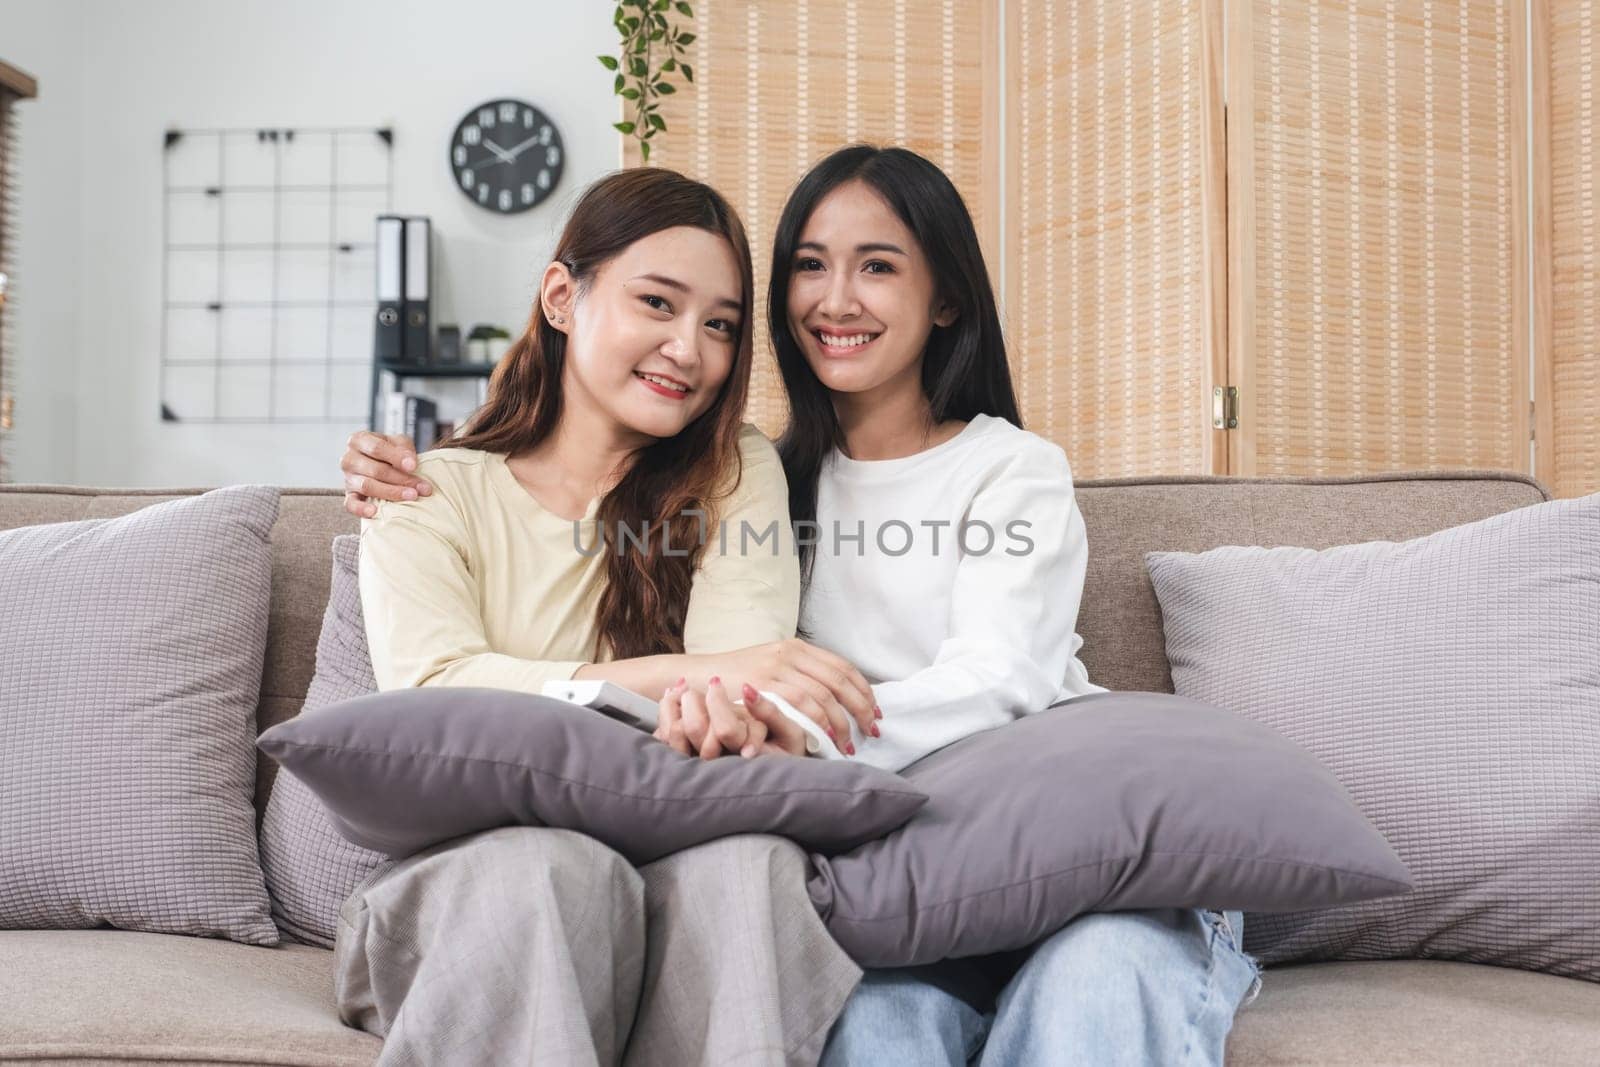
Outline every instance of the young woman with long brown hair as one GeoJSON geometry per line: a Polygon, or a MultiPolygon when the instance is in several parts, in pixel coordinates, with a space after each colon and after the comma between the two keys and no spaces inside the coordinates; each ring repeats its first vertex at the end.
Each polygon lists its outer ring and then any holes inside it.
{"type": "MultiPolygon", "coordinates": [[[[788,532],[787,487],[773,446],[742,418],[751,363],[752,271],[746,237],[736,213],[711,188],[660,168],[622,172],[596,182],[578,202],[543,277],[528,326],[492,377],[489,400],[457,437],[413,465],[432,490],[364,508],[358,580],[378,687],[479,686],[537,692],[552,678],[605,678],[658,699],[671,688],[718,691],[723,673],[790,693],[826,711],[870,727],[873,715],[866,681],[839,657],[793,641],[800,588],[792,554],[699,535],[705,520],[788,532]]],[[[801,851],[778,838],[747,835],[684,851],[638,871],[598,841],[568,831],[515,827],[474,835],[409,857],[362,886],[343,906],[337,944],[340,1013],[347,1022],[386,1036],[383,1061],[443,1063],[812,1061],[860,972],[829,937],[806,899],[801,851]]],[[[775,744],[759,720],[708,713],[709,746],[752,751],[775,744]]]]}

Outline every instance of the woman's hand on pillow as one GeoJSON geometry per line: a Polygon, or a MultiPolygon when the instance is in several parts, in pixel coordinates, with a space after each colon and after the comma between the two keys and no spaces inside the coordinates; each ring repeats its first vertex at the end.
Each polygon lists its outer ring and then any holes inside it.
{"type": "Polygon", "coordinates": [[[856,667],[841,656],[795,637],[707,657],[715,672],[761,691],[773,691],[822,728],[846,754],[854,754],[849,720],[854,719],[863,733],[877,736],[879,715],[870,685],[856,667]]]}
{"type": "Polygon", "coordinates": [[[753,718],[735,709],[723,690],[719,678],[712,676],[704,692],[690,685],[682,678],[665,692],[658,707],[657,737],[685,755],[697,754],[708,761],[726,753],[738,753],[750,746],[753,751],[765,740],[766,730],[753,718]]]}
{"type": "Polygon", "coordinates": [[[376,500],[401,501],[431,494],[431,485],[409,473],[416,469],[418,459],[413,440],[406,435],[384,435],[369,431],[358,431],[349,438],[340,466],[347,491],[344,500],[345,510],[358,517],[376,516],[376,500]]]}
{"type": "Polygon", "coordinates": [[[743,688],[743,704],[732,702],[719,678],[713,677],[703,692],[688,685],[683,679],[666,691],[659,704],[656,737],[684,755],[697,755],[708,760],[728,753],[746,756],[783,754],[805,756],[806,740],[803,729],[788,719],[771,701],[757,693],[748,683],[743,688]]]}

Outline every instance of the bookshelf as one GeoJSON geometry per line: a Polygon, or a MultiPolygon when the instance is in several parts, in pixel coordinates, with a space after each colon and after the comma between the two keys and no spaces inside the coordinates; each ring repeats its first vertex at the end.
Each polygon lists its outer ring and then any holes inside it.
{"type": "Polygon", "coordinates": [[[461,379],[486,378],[492,375],[496,365],[491,363],[442,364],[413,364],[374,359],[369,400],[369,429],[378,430],[380,397],[393,390],[385,387],[384,375],[392,377],[394,390],[403,390],[403,382],[409,379],[461,379]]]}

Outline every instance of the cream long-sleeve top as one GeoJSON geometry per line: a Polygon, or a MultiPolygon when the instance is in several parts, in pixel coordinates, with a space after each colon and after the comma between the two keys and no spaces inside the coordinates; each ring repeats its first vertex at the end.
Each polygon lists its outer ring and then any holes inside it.
{"type": "Polygon", "coordinates": [[[1075,631],[1087,566],[1087,542],[1067,459],[1060,447],[1002,420],[981,414],[947,442],[908,457],[881,461],[856,461],[836,451],[825,464],[818,485],[819,543],[801,609],[801,633],[855,663],[871,683],[883,716],[880,739],[852,732],[858,760],[895,771],[952,742],[1074,696],[1105,691],[1092,683],[1076,655],[1083,642],[1075,631]]]}
{"type": "MultiPolygon", "coordinates": [[[[424,686],[476,686],[539,693],[547,681],[569,679],[584,664],[611,657],[598,643],[596,612],[605,581],[605,558],[595,547],[597,498],[577,523],[546,510],[518,481],[500,453],[447,447],[420,455],[416,474],[434,486],[431,495],[412,501],[378,503],[377,516],[361,520],[359,587],[375,677],[380,690],[424,686]]],[[[720,652],[794,636],[799,596],[799,577],[790,534],[786,484],[774,446],[753,426],[744,426],[739,443],[742,471],[738,485],[709,518],[707,547],[693,579],[683,641],[688,653],[720,652]],[[776,521],[777,541],[739,537],[741,522],[761,535],[776,521]],[[718,537],[718,518],[730,536],[718,537]]]]}

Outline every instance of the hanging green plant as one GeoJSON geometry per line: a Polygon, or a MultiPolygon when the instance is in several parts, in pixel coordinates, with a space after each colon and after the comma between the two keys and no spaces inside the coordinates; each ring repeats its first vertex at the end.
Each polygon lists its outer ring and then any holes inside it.
{"type": "Polygon", "coordinates": [[[614,92],[632,107],[632,119],[614,123],[614,129],[639,141],[643,162],[649,162],[650,139],[668,128],[659,111],[659,97],[673,94],[678,90],[669,77],[681,71],[685,83],[693,83],[693,69],[683,58],[696,35],[684,31],[671,16],[673,11],[684,20],[693,20],[692,8],[685,0],[622,0],[615,7],[614,22],[621,39],[619,56],[601,55],[597,57],[606,70],[615,72],[614,92]]]}

